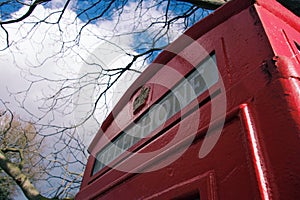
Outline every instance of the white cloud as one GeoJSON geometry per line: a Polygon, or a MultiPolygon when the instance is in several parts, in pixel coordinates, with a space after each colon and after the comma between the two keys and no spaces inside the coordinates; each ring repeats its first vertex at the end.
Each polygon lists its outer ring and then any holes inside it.
{"type": "MultiPolygon", "coordinates": [[[[103,66],[110,67],[114,67],[124,63],[118,63],[113,65],[112,54],[115,59],[119,59],[123,56],[118,52],[111,53],[108,49],[110,48],[107,42],[98,39],[106,35],[112,35],[109,31],[113,25],[114,21],[110,21],[97,24],[89,24],[81,34],[79,46],[75,42],[79,29],[84,23],[76,18],[76,13],[67,9],[61,21],[60,26],[42,23],[35,25],[32,23],[43,19],[51,13],[58,11],[56,8],[45,8],[39,5],[32,16],[25,20],[25,23],[19,24],[13,24],[4,26],[9,33],[9,37],[12,45],[9,49],[0,52],[0,72],[2,77],[0,88],[1,96],[0,98],[10,102],[10,107],[16,112],[26,117],[26,113],[18,107],[13,98],[8,94],[7,89],[12,92],[18,92],[31,87],[25,99],[24,104],[34,114],[42,116],[41,108],[50,106],[49,102],[45,105],[43,99],[48,96],[48,97],[60,87],[62,83],[58,84],[54,82],[43,80],[43,78],[56,80],[65,77],[71,79],[81,76],[83,72],[93,72],[100,69],[83,64],[82,58],[90,62],[92,57],[90,54],[93,53],[98,58],[94,61],[103,66]],[[39,81],[34,84],[30,87],[30,81],[39,81]],[[79,59],[78,55],[82,56],[79,59]]],[[[74,115],[65,116],[59,112],[55,111],[46,118],[44,122],[49,121],[54,124],[67,125],[74,122],[74,115]]],[[[128,48],[129,42],[131,41],[130,36],[126,36],[121,41],[123,47],[128,48]]],[[[46,20],[50,22],[55,22],[59,16],[58,14],[46,20]]],[[[22,9],[14,14],[14,16],[21,16],[26,10],[22,9]]],[[[72,104],[67,106],[62,104],[66,108],[60,107],[62,113],[64,109],[72,110],[72,104]]],[[[18,101],[23,101],[24,95],[16,95],[18,101]]],[[[4,32],[1,33],[0,38],[5,38],[4,32]]],[[[5,45],[4,40],[2,40],[1,46],[5,45]]],[[[113,42],[120,42],[115,38],[113,42]]],[[[115,46],[110,45],[113,50],[115,46]]],[[[99,129],[98,123],[96,128],[99,129]]],[[[80,94],[84,95],[84,91],[80,94]]],[[[85,98],[83,96],[78,98],[85,98]]]]}
{"type": "MultiPolygon", "coordinates": [[[[44,97],[48,97],[61,86],[66,86],[80,87],[87,83],[88,79],[82,79],[81,82],[71,81],[69,83],[48,81],[42,78],[57,80],[64,77],[70,79],[82,76],[86,73],[100,70],[99,66],[95,66],[85,64],[82,59],[99,64],[106,69],[119,67],[130,61],[130,57],[126,56],[125,52],[134,54],[130,47],[136,42],[131,34],[126,34],[135,31],[140,31],[150,26],[151,22],[150,18],[160,19],[164,16],[162,11],[153,7],[148,11],[145,7],[133,13],[138,3],[131,3],[125,7],[121,17],[116,13],[111,20],[100,20],[94,24],[90,24],[81,32],[80,43],[76,42],[78,32],[84,23],[76,18],[76,13],[69,9],[66,10],[60,23],[60,26],[47,23],[33,23],[45,18],[51,13],[57,12],[62,4],[62,0],[52,1],[52,8],[46,8],[42,6],[38,6],[31,17],[27,18],[24,22],[16,24],[6,25],[5,27],[9,33],[9,38],[12,43],[11,47],[4,51],[0,51],[0,72],[1,76],[0,83],[0,98],[11,102],[9,105],[12,110],[24,117],[28,117],[27,113],[23,110],[19,108],[13,98],[7,93],[7,88],[13,92],[17,92],[27,89],[30,85],[30,81],[38,81],[36,84],[32,85],[24,103],[29,111],[41,116],[43,107],[51,106],[51,101],[44,101],[44,97]],[[119,46],[112,45],[112,42],[119,46]],[[119,23],[117,27],[114,24],[119,23]]],[[[106,78],[97,79],[98,86],[85,87],[85,90],[79,93],[79,96],[70,98],[68,104],[61,102],[57,102],[57,105],[62,105],[59,109],[49,113],[43,122],[55,125],[68,125],[72,123],[78,123],[85,114],[86,110],[90,109],[97,93],[104,89],[100,84],[107,80],[106,78]],[[79,103],[83,106],[78,106],[76,111],[67,115],[64,113],[73,111],[74,107],[73,103],[79,103]]],[[[95,113],[95,117],[88,121],[85,126],[81,126],[78,130],[82,137],[84,136],[85,144],[89,145],[90,141],[99,127],[98,121],[104,120],[105,112],[101,109],[105,106],[99,106],[95,113]]],[[[109,107],[115,104],[117,100],[121,97],[125,89],[128,88],[137,75],[132,72],[128,72],[107,96],[109,107]]],[[[172,39],[179,34],[180,27],[174,26],[172,31],[169,34],[172,39]]],[[[0,50],[5,44],[5,33],[0,30],[0,50]]],[[[61,13],[57,13],[48,18],[46,22],[56,22],[61,13]]],[[[159,25],[155,25],[148,30],[148,34],[156,34],[159,25]]],[[[24,8],[14,14],[14,16],[20,16],[27,10],[24,8]]],[[[22,101],[25,96],[17,95],[17,100],[22,101]]],[[[66,95],[73,90],[69,89],[59,96],[66,95]]],[[[140,70],[142,63],[138,63],[134,67],[140,70]]],[[[95,78],[91,75],[90,79],[95,78]]]]}
{"type": "MultiPolygon", "coordinates": [[[[25,114],[22,110],[18,108],[6,91],[6,87],[11,91],[16,92],[23,90],[29,87],[31,81],[40,81],[32,86],[24,104],[35,114],[42,115],[41,108],[50,106],[50,100],[46,104],[43,100],[61,87],[63,83],[58,84],[54,82],[44,80],[40,77],[57,80],[63,77],[70,79],[82,76],[86,72],[93,72],[101,69],[96,66],[87,65],[83,62],[82,58],[89,62],[95,62],[105,68],[115,68],[124,66],[130,59],[124,52],[135,54],[130,48],[136,42],[130,33],[143,30],[150,26],[151,20],[148,19],[162,20],[164,16],[163,12],[155,7],[152,2],[144,3],[144,7],[136,10],[138,2],[133,2],[124,7],[123,14],[119,16],[117,11],[111,20],[100,20],[96,23],[87,25],[81,33],[79,44],[78,41],[78,32],[84,23],[77,18],[74,11],[67,9],[60,22],[60,26],[51,24],[57,21],[60,15],[59,8],[62,4],[63,0],[56,0],[51,3],[52,8],[46,8],[42,6],[38,6],[34,13],[22,23],[7,25],[5,27],[9,33],[9,37],[12,44],[11,48],[4,51],[0,52],[0,71],[2,77],[0,88],[1,98],[11,101],[11,105],[15,106],[14,111],[25,114]],[[41,19],[46,19],[47,23],[33,23],[41,19]],[[48,18],[46,18],[51,13],[57,13],[48,18]],[[116,43],[119,47],[112,44],[116,43]],[[150,10],[146,7],[152,7],[150,10]],[[123,36],[115,36],[124,34],[123,36]]],[[[45,120],[54,124],[67,125],[71,123],[76,123],[78,113],[83,113],[85,109],[89,109],[92,105],[94,98],[88,99],[89,95],[94,95],[101,90],[101,87],[86,87],[86,91],[81,92],[79,98],[71,99],[69,105],[59,102],[61,105],[60,110],[53,111],[45,120]],[[70,111],[74,108],[71,101],[82,101],[86,103],[85,106],[79,106],[75,114],[75,119],[73,114],[66,116],[65,113],[70,111]]],[[[115,101],[108,106],[115,104],[117,99],[122,96],[122,92],[127,88],[136,77],[135,73],[128,73],[117,88],[112,99],[113,92],[109,94],[107,98],[115,101]]],[[[95,122],[105,119],[104,111],[99,107],[96,112],[97,120],[92,122],[94,127],[93,134],[100,125],[95,122]]],[[[178,35],[180,28],[175,26],[168,34],[172,38],[178,35]]],[[[148,34],[155,34],[161,25],[157,24],[147,30],[148,34]]],[[[5,34],[1,31],[0,36],[2,43],[0,41],[0,47],[5,45],[5,34]]],[[[26,11],[26,7],[13,14],[20,17],[26,11]]],[[[79,86],[82,83],[70,82],[70,86],[79,86]]],[[[16,97],[21,101],[25,97],[20,95],[16,97]]],[[[135,68],[141,68],[141,66],[136,65],[135,68]]],[[[73,90],[69,89],[65,95],[73,90]]],[[[103,78],[102,83],[108,80],[103,78]]],[[[98,84],[102,82],[100,78],[98,84]]],[[[67,86],[65,82],[63,86],[67,86]]]]}

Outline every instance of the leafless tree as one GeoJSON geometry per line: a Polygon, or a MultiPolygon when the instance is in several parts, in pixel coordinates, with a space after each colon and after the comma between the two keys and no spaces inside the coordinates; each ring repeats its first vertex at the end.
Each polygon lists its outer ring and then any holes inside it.
{"type": "MultiPolygon", "coordinates": [[[[33,199],[40,199],[48,197],[61,198],[74,195],[79,187],[87,156],[86,143],[78,134],[84,132],[84,134],[95,133],[105,115],[105,111],[109,110],[109,100],[113,91],[123,77],[140,73],[148,63],[152,61],[155,56],[178,35],[213,10],[226,3],[228,0],[170,0],[150,1],[142,0],[136,1],[120,0],[105,1],[101,0],[85,1],[74,1],[69,0],[61,1],[38,0],[32,1],[7,0],[0,3],[0,36],[3,41],[0,48],[2,53],[9,52],[13,59],[13,63],[20,68],[22,77],[26,80],[25,88],[18,91],[9,91],[14,98],[14,100],[37,129],[37,133],[41,139],[40,146],[46,146],[39,154],[42,163],[46,168],[47,177],[42,180],[47,182],[49,190],[41,192],[25,177],[20,181],[10,170],[14,167],[22,173],[20,168],[5,158],[5,151],[0,151],[0,157],[2,161],[1,168],[16,181],[28,198],[33,199]],[[36,48],[38,53],[20,63],[19,58],[27,49],[20,49],[18,45],[27,39],[31,39],[30,48],[36,48]],[[32,93],[36,94],[38,102],[36,108],[28,103],[32,97],[32,93]],[[62,66],[61,71],[53,74],[46,72],[51,71],[51,65],[62,66]],[[94,44],[86,45],[88,37],[93,38],[94,43],[98,44],[96,48],[89,48],[94,44]],[[39,8],[44,8],[46,15],[37,14],[39,8]],[[93,124],[93,131],[86,128],[89,123],[93,124]],[[66,57],[71,58],[73,65],[65,61],[66,57]],[[54,42],[49,45],[46,38],[50,38],[54,42]],[[28,187],[23,184],[27,179],[30,186],[28,187]],[[49,51],[48,46],[53,45],[53,50],[49,51]],[[74,71],[75,65],[82,66],[74,71]],[[118,62],[122,57],[126,57],[124,61],[118,62]],[[90,27],[98,27],[97,31],[90,27]],[[111,60],[102,61],[107,57],[111,60]],[[42,28],[42,37],[39,33],[42,28]],[[19,37],[13,37],[13,33],[19,37]],[[25,64],[27,68],[21,67],[25,64]],[[109,26],[104,25],[109,22],[109,26]],[[47,89],[42,90],[42,86],[47,89]],[[100,120],[98,115],[102,115],[100,120]]],[[[299,0],[279,1],[292,9],[299,16],[299,0]]],[[[2,107],[9,112],[8,103],[1,100],[2,107]]]]}

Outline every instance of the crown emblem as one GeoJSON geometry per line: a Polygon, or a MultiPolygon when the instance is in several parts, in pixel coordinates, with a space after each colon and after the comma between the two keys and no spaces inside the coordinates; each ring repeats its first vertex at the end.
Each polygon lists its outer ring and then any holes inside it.
{"type": "Polygon", "coordinates": [[[144,106],[149,95],[150,89],[150,87],[145,87],[144,85],[141,89],[140,93],[135,99],[133,103],[133,112],[134,114],[144,106]]]}

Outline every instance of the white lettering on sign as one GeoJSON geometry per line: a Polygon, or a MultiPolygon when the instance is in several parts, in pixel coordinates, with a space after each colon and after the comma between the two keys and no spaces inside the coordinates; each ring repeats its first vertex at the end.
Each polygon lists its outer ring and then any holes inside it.
{"type": "Polygon", "coordinates": [[[152,106],[147,113],[146,113],[134,124],[125,130],[108,145],[101,150],[97,155],[93,171],[94,174],[103,168],[143,138],[148,136],[156,129],[165,123],[169,119],[203,93],[214,84],[218,82],[219,78],[218,70],[215,63],[216,61],[215,55],[207,58],[198,65],[196,69],[192,72],[178,84],[163,98],[157,103],[152,106]]]}

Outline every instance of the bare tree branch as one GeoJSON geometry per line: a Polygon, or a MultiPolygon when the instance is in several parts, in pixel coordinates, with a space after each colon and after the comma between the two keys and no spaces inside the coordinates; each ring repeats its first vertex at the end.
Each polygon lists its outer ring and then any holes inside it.
{"type": "Polygon", "coordinates": [[[31,15],[37,6],[40,4],[50,1],[51,0],[38,0],[34,1],[31,5],[23,4],[29,6],[29,8],[27,12],[23,15],[20,17],[19,18],[5,21],[0,21],[0,23],[1,25],[6,24],[10,24],[20,22],[22,21],[31,15]]]}
{"type": "Polygon", "coordinates": [[[9,33],[8,32],[3,25],[4,24],[0,24],[0,25],[2,29],[5,33],[6,37],[6,45],[2,50],[2,51],[6,49],[10,46],[9,41],[9,33]]]}
{"type": "Polygon", "coordinates": [[[201,8],[212,10],[214,10],[221,6],[231,0],[178,0],[180,1],[187,2],[197,6],[201,8]]]}
{"type": "Polygon", "coordinates": [[[22,173],[22,172],[18,165],[15,164],[11,162],[10,161],[5,155],[5,154],[1,149],[0,152],[0,166],[9,176],[13,178],[13,179],[18,185],[22,190],[25,195],[28,199],[36,200],[49,199],[47,198],[42,196],[39,192],[35,187],[24,173],[22,173]]]}
{"type": "Polygon", "coordinates": [[[18,165],[19,169],[22,170],[24,166],[25,161],[24,158],[24,153],[23,149],[11,148],[7,147],[9,148],[6,148],[2,149],[3,154],[4,153],[11,152],[18,153],[20,158],[20,161],[18,165]]]}
{"type": "MultiPolygon", "coordinates": [[[[26,152],[13,146],[6,145],[0,153],[0,165],[26,192],[27,188],[33,189],[33,196],[39,197],[43,196],[59,198],[73,195],[79,188],[87,156],[86,145],[78,132],[90,133],[92,130],[85,130],[88,122],[93,121],[100,127],[100,121],[97,117],[98,111],[102,109],[100,115],[106,116],[109,111],[109,105],[110,93],[123,77],[126,77],[128,72],[140,73],[153,60],[155,56],[181,33],[200,19],[209,13],[205,9],[213,10],[230,0],[190,0],[126,1],[106,1],[98,0],[91,2],[66,0],[60,6],[52,5],[55,9],[45,8],[46,15],[33,14],[38,5],[50,0],[36,0],[31,4],[26,4],[21,1],[17,1],[29,10],[16,19],[0,19],[1,32],[3,40],[3,52],[11,50],[14,66],[18,66],[26,83],[18,91],[10,90],[13,100],[32,122],[40,140],[33,145],[28,143],[28,146],[35,146],[34,152],[39,154],[39,159],[34,163],[34,167],[47,166],[42,171],[48,176],[38,178],[37,181],[47,181],[48,190],[39,192],[34,188],[31,177],[23,177],[26,164],[21,161],[26,160],[26,152]],[[113,60],[110,52],[104,55],[94,53],[94,45],[101,49],[104,42],[126,57],[126,61],[119,62],[117,66],[106,66],[100,59],[107,56],[113,60]],[[60,71],[53,75],[49,71],[58,66],[74,68],[69,73],[60,71]],[[80,119],[67,121],[67,117],[74,117],[77,107],[85,108],[80,119]],[[84,90],[92,90],[94,93],[86,97],[91,102],[79,102],[78,98],[85,95],[84,90]],[[20,156],[20,163],[10,159],[9,153],[14,153],[20,156]],[[126,38],[128,45],[125,49],[117,40],[118,38],[126,38]],[[91,37],[95,40],[90,47],[87,41],[83,41],[83,37],[91,37]],[[31,40],[30,45],[25,48],[19,44],[26,40],[31,40]],[[91,69],[78,73],[78,66],[83,66],[91,69]],[[71,66],[63,65],[66,59],[72,57],[71,66]],[[16,32],[22,35],[17,39],[11,34],[16,32]],[[27,49],[33,50],[34,55],[27,55],[27,49]],[[19,55],[26,55],[26,60],[19,60],[19,55]],[[18,24],[12,29],[8,24],[18,24]],[[32,94],[36,96],[32,104],[32,94]],[[50,51],[58,45],[57,49],[50,51]],[[96,58],[91,60],[89,56],[96,58]],[[52,43],[48,44],[50,38],[52,43]],[[105,26],[106,22],[110,26],[105,26]],[[43,149],[44,144],[47,149],[43,149]]],[[[9,115],[8,123],[3,131],[4,135],[8,133],[13,124],[14,113],[7,108],[6,103],[1,100],[6,110],[0,116],[9,115]]],[[[285,5],[291,2],[297,2],[300,0],[278,1],[285,5]]],[[[297,11],[299,3],[291,6],[297,11]]],[[[0,2],[0,6],[7,4],[11,1],[0,2]]]]}

